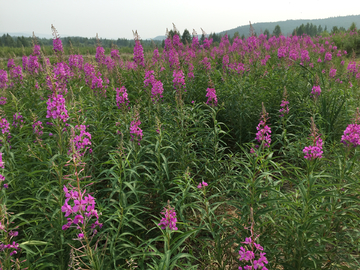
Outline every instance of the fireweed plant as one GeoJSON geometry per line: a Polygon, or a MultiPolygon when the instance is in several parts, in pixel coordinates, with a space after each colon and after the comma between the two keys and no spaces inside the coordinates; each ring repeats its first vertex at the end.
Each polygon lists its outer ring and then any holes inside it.
{"type": "MultiPolygon", "coordinates": [[[[267,36],[262,34],[241,38],[237,36],[223,36],[219,39],[202,31],[203,37],[181,35],[175,28],[168,32],[163,47],[147,47],[146,42],[135,35],[132,48],[109,48],[99,43],[86,54],[86,48],[70,48],[54,30],[53,46],[42,45],[34,39],[34,47],[19,54],[21,58],[6,55],[0,62],[0,150],[5,167],[1,169],[1,205],[6,205],[7,217],[1,216],[1,242],[12,245],[14,240],[19,246],[6,263],[22,262],[20,267],[31,269],[65,269],[69,268],[138,269],[234,269],[247,266],[271,269],[358,269],[360,210],[358,199],[359,182],[358,116],[353,119],[353,113],[359,105],[360,67],[357,59],[346,52],[360,38],[357,30],[325,36],[267,36]],[[239,261],[241,247],[254,253],[253,261],[239,261]],[[172,225],[176,217],[176,231],[159,224],[163,218],[172,225]],[[252,221],[253,214],[253,238],[247,229],[252,221]],[[311,116],[317,128],[310,123],[311,116]],[[8,234],[17,231],[17,236],[8,234]]],[[[16,249],[5,250],[9,254],[16,249]]]]}
{"type": "Polygon", "coordinates": [[[64,176],[64,179],[69,180],[68,185],[64,185],[63,189],[66,198],[64,204],[61,209],[67,219],[67,223],[62,226],[62,230],[68,230],[74,227],[77,231],[76,238],[81,243],[79,247],[72,247],[73,251],[72,264],[70,267],[74,267],[81,263],[86,267],[90,267],[92,269],[102,269],[102,263],[100,260],[101,256],[96,256],[97,243],[92,243],[93,238],[97,235],[98,231],[102,228],[103,224],[99,222],[99,216],[101,215],[95,208],[96,203],[95,198],[86,192],[86,187],[92,184],[92,183],[83,186],[82,181],[89,177],[87,176],[79,177],[83,173],[85,164],[81,161],[82,157],[88,149],[89,142],[88,141],[91,136],[89,133],[85,132],[86,126],[82,125],[80,128],[80,135],[75,136],[75,130],[73,129],[70,143],[71,147],[71,155],[72,159],[65,165],[68,166],[73,165],[74,174],[64,176]],[[87,262],[85,262],[85,257],[87,258],[87,262]]]}
{"type": "Polygon", "coordinates": [[[3,159],[3,153],[0,152],[0,167],[1,171],[0,178],[0,195],[1,193],[0,202],[0,269],[13,269],[13,267],[20,267],[20,263],[18,259],[15,259],[15,255],[21,252],[20,245],[15,240],[19,233],[15,230],[19,227],[13,225],[12,213],[8,213],[6,203],[7,203],[6,196],[6,191],[9,187],[9,186],[4,175],[7,175],[4,173],[5,167],[5,163],[3,159]]]}

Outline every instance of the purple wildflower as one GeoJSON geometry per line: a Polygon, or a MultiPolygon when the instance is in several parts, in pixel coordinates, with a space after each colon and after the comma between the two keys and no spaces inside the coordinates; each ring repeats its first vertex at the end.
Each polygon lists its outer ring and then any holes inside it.
{"type": "Polygon", "coordinates": [[[21,83],[23,79],[22,69],[21,66],[17,66],[10,70],[10,76],[15,83],[21,83]]]}
{"type": "Polygon", "coordinates": [[[135,40],[134,53],[134,62],[139,66],[145,67],[144,59],[144,55],[143,48],[140,42],[140,40],[135,40]]]}
{"type": "MultiPolygon", "coordinates": [[[[245,270],[250,269],[248,270],[255,269],[267,269],[264,264],[268,264],[268,261],[266,257],[265,258],[266,253],[260,252],[263,251],[263,247],[259,244],[255,243],[255,239],[251,239],[254,237],[248,237],[250,238],[246,238],[246,239],[243,243],[249,246],[246,250],[242,245],[240,248],[239,253],[240,257],[239,260],[241,261],[248,262],[251,264],[249,265],[245,265],[244,268],[245,270]],[[257,261],[255,258],[258,257],[257,261]]],[[[244,269],[241,267],[239,267],[239,269],[244,269]]]]}
{"type": "Polygon", "coordinates": [[[325,59],[323,60],[327,61],[331,61],[332,59],[332,54],[330,52],[326,52],[325,57],[325,59]]]}
{"type": "MultiPolygon", "coordinates": [[[[72,145],[73,144],[77,155],[82,156],[84,156],[85,152],[89,149],[90,154],[93,150],[88,146],[91,146],[91,135],[90,133],[86,131],[87,126],[85,125],[76,125],[74,131],[74,133],[70,141],[71,146],[72,145]],[[75,135],[75,131],[79,131],[79,135],[75,135]]],[[[74,151],[70,145],[70,148],[68,152],[68,154],[70,154],[74,151]]]]}
{"type": "Polygon", "coordinates": [[[213,88],[207,88],[207,92],[206,97],[208,97],[208,99],[206,103],[207,104],[211,104],[213,106],[217,106],[218,102],[215,89],[213,88]]]}
{"type": "Polygon", "coordinates": [[[129,104],[127,91],[124,85],[119,89],[120,88],[116,88],[116,102],[119,109],[124,108],[129,104]]]}
{"type": "Polygon", "coordinates": [[[318,133],[316,126],[312,117],[311,118],[311,135],[313,143],[312,145],[308,146],[303,149],[303,153],[305,154],[304,158],[309,160],[318,159],[316,158],[320,159],[322,158],[323,150],[322,151],[323,142],[320,135],[318,133]]]}
{"type": "Polygon", "coordinates": [[[7,65],[8,69],[10,70],[15,67],[15,64],[14,59],[9,59],[7,65]]]}
{"type": "Polygon", "coordinates": [[[349,124],[345,130],[344,133],[341,138],[341,142],[345,145],[347,146],[351,145],[354,147],[359,146],[360,144],[360,125],[358,124],[349,124]]]}
{"type": "Polygon", "coordinates": [[[60,119],[64,121],[62,122],[66,122],[68,119],[69,118],[67,110],[65,106],[65,98],[61,95],[54,95],[54,94],[50,96],[47,102],[47,113],[46,118],[60,119]]]}
{"type": "Polygon", "coordinates": [[[311,92],[312,97],[317,98],[315,97],[319,97],[321,93],[321,89],[319,85],[315,86],[317,85],[314,85],[311,92]]]}
{"type": "Polygon", "coordinates": [[[159,52],[157,48],[155,48],[153,52],[152,61],[153,66],[155,64],[159,61],[160,57],[159,52]]]}
{"type": "Polygon", "coordinates": [[[69,66],[72,71],[79,70],[81,70],[83,67],[84,60],[82,55],[70,55],[69,58],[69,66]]]}
{"type": "Polygon", "coordinates": [[[283,114],[288,114],[289,112],[289,106],[288,108],[289,101],[288,101],[284,99],[284,100],[281,101],[281,109],[278,111],[281,113],[280,117],[282,117],[285,115],[283,114]]]}
{"type": "Polygon", "coordinates": [[[39,73],[38,72],[40,67],[40,65],[38,61],[38,57],[36,56],[31,56],[33,55],[29,56],[27,64],[27,69],[30,75],[34,75],[39,73]]]}
{"type": "Polygon", "coordinates": [[[334,78],[336,75],[337,70],[332,68],[331,68],[329,72],[329,77],[334,78]]]}
{"type": "Polygon", "coordinates": [[[7,71],[5,70],[0,70],[0,89],[5,89],[7,88],[8,76],[7,71]]]}
{"type": "Polygon", "coordinates": [[[131,142],[132,141],[133,141],[135,137],[137,138],[138,142],[139,146],[142,139],[143,135],[142,131],[139,127],[140,123],[141,124],[140,120],[136,120],[138,121],[132,121],[130,125],[131,142]],[[133,135],[134,134],[136,135],[133,135]]]}
{"type": "Polygon", "coordinates": [[[10,127],[9,123],[5,118],[1,118],[0,121],[0,126],[2,133],[2,134],[7,135],[5,134],[10,133],[10,127]]]}
{"type": "Polygon", "coordinates": [[[198,183],[200,184],[196,187],[200,189],[204,187],[204,188],[209,185],[204,181],[200,182],[202,183],[198,183]]]}
{"type": "Polygon", "coordinates": [[[151,94],[152,96],[152,100],[154,103],[162,98],[163,96],[162,94],[164,90],[163,87],[163,83],[159,80],[155,80],[152,84],[151,94]]]}
{"type": "Polygon", "coordinates": [[[34,132],[37,137],[41,137],[43,134],[43,129],[42,122],[40,121],[34,121],[33,125],[32,126],[34,132]]]}
{"type": "Polygon", "coordinates": [[[22,59],[22,64],[23,68],[22,66],[23,71],[25,71],[27,67],[28,60],[27,56],[23,56],[22,59]]]}
{"type": "Polygon", "coordinates": [[[56,38],[54,39],[53,40],[53,49],[56,53],[59,52],[63,53],[63,47],[62,42],[60,38],[56,38]]]}
{"type": "Polygon", "coordinates": [[[263,143],[263,146],[266,147],[270,147],[271,139],[271,129],[266,123],[268,119],[268,113],[267,113],[263,104],[262,102],[262,113],[259,124],[258,125],[256,129],[257,129],[256,138],[255,138],[260,144],[263,143]]]}
{"type": "Polygon", "coordinates": [[[5,97],[0,97],[0,105],[5,105],[7,102],[7,98],[5,97]]]}
{"type": "Polygon", "coordinates": [[[71,215],[75,215],[73,219],[71,218],[67,218],[67,223],[62,226],[62,229],[65,230],[69,229],[73,224],[75,228],[77,228],[81,230],[80,234],[78,234],[79,238],[85,237],[84,236],[85,231],[90,223],[92,218],[96,218],[95,222],[90,225],[90,229],[92,229],[92,235],[97,233],[96,227],[102,228],[102,223],[99,223],[99,215],[95,207],[96,202],[94,196],[93,198],[90,194],[86,194],[86,190],[82,191],[77,190],[77,188],[71,186],[70,192],[66,186],[62,189],[64,190],[66,199],[64,204],[61,208],[61,211],[65,213],[65,218],[71,215]]]}
{"type": "Polygon", "coordinates": [[[36,45],[36,43],[33,48],[33,54],[32,55],[36,56],[40,56],[41,54],[41,49],[40,45],[36,45]]]}
{"type": "Polygon", "coordinates": [[[177,219],[175,209],[170,206],[169,201],[167,207],[164,207],[164,208],[163,212],[160,213],[164,215],[164,216],[161,220],[158,226],[161,226],[161,229],[165,229],[168,228],[171,230],[178,230],[178,228],[176,226],[177,219]]]}
{"type": "Polygon", "coordinates": [[[16,112],[13,116],[13,120],[14,120],[12,125],[16,128],[18,127],[22,128],[24,122],[23,117],[21,114],[22,113],[16,112]]]}
{"type": "Polygon", "coordinates": [[[185,89],[183,90],[186,91],[185,84],[185,80],[184,75],[182,70],[176,71],[175,69],[173,72],[173,78],[174,76],[173,82],[174,88],[177,92],[181,90],[181,89],[185,89]]]}

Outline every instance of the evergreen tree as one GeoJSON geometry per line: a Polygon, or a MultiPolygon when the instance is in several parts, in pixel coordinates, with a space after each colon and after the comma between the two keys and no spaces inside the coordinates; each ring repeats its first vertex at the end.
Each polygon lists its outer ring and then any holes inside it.
{"type": "Polygon", "coordinates": [[[281,29],[279,25],[276,25],[273,31],[273,35],[276,35],[274,36],[279,37],[281,33],[281,29]]]}
{"type": "Polygon", "coordinates": [[[7,33],[5,40],[5,46],[11,47],[15,47],[16,45],[16,44],[12,37],[8,34],[7,33]]]}
{"type": "Polygon", "coordinates": [[[322,29],[321,25],[319,25],[317,30],[317,34],[321,34],[323,31],[323,27],[322,29]]]}
{"type": "Polygon", "coordinates": [[[182,35],[181,40],[184,45],[192,43],[191,42],[191,37],[190,32],[186,29],[185,29],[182,35]]]}
{"type": "Polygon", "coordinates": [[[356,30],[356,26],[355,22],[352,22],[351,26],[350,26],[349,30],[352,31],[356,30]]]}
{"type": "Polygon", "coordinates": [[[205,35],[203,34],[202,34],[199,42],[200,44],[201,45],[202,45],[205,39],[205,35]]]}
{"type": "Polygon", "coordinates": [[[270,33],[268,29],[265,29],[264,34],[265,36],[266,34],[268,40],[270,37],[270,33]]]}
{"type": "Polygon", "coordinates": [[[332,31],[331,29],[331,34],[334,34],[339,32],[339,30],[337,26],[333,26],[332,31]]]}

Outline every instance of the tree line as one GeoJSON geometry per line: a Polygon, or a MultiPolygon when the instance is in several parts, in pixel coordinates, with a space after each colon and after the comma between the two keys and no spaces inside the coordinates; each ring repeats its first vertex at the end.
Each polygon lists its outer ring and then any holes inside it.
{"type": "MultiPolygon", "coordinates": [[[[102,39],[82,37],[63,37],[61,39],[64,46],[73,46],[77,48],[94,47],[100,45],[105,48],[111,48],[115,46],[119,48],[133,48],[135,44],[134,39],[118,38],[117,40],[113,39],[102,39]]],[[[322,25],[317,26],[311,23],[307,23],[306,25],[303,24],[295,28],[292,33],[293,36],[300,36],[304,34],[312,36],[333,34],[346,31],[345,27],[340,27],[334,26],[329,33],[326,26],[323,30],[322,25]]],[[[21,36],[21,37],[10,36],[9,34],[3,34],[0,38],[0,47],[20,48],[33,47],[34,38],[21,36]]],[[[193,37],[187,29],[185,29],[182,34],[176,30],[171,30],[167,33],[172,37],[175,33],[178,34],[181,40],[184,45],[191,43],[193,37]]],[[[219,44],[223,35],[215,32],[208,35],[204,33],[199,37],[199,43],[202,44],[206,37],[213,40],[214,45],[219,44]]],[[[151,48],[155,46],[160,47],[164,47],[164,40],[142,40],[142,44],[144,48],[151,48]]],[[[281,27],[277,24],[272,32],[267,29],[265,29],[263,33],[268,38],[272,36],[278,36],[282,34],[281,27]]],[[[49,38],[40,38],[36,37],[36,43],[42,46],[53,46],[53,39],[49,38]]],[[[244,39],[247,37],[243,34],[240,36],[239,32],[235,32],[230,38],[230,43],[237,37],[244,39]]],[[[348,30],[352,31],[356,29],[356,24],[353,22],[348,30]]],[[[250,26],[249,36],[258,34],[255,32],[251,31],[251,24],[250,26]]]]}

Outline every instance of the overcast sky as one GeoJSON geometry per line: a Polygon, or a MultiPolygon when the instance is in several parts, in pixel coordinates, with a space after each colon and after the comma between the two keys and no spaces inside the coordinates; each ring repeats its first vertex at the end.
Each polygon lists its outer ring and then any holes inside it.
{"type": "Polygon", "coordinates": [[[165,34],[166,28],[172,29],[173,22],[181,33],[187,28],[192,34],[192,29],[196,30],[199,35],[202,27],[207,33],[227,30],[251,23],[282,21],[290,19],[313,19],[360,14],[360,1],[352,1],[296,0],[247,0],[132,0],[29,0],[0,0],[0,32],[10,33],[19,32],[35,32],[35,34],[51,34],[51,23],[55,26],[61,37],[74,36],[93,37],[98,33],[101,38],[123,38],[132,39],[132,30],[137,30],[142,39],[148,39],[165,34]]]}

